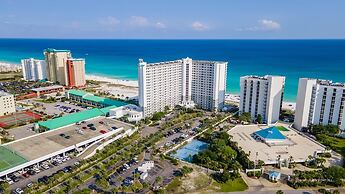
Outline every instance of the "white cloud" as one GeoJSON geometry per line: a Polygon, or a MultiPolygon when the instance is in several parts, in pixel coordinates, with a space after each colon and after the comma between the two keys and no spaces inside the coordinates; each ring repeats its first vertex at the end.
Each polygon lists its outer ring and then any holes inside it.
{"type": "Polygon", "coordinates": [[[235,29],[238,31],[275,31],[280,29],[281,28],[281,24],[278,22],[273,20],[267,19],[260,19],[262,20],[258,20],[258,25],[256,26],[241,28],[235,29]]]}
{"type": "Polygon", "coordinates": [[[109,17],[102,18],[99,20],[99,24],[103,25],[104,26],[110,27],[114,27],[118,25],[121,22],[116,18],[111,16],[107,16],[109,17]]]}
{"type": "Polygon", "coordinates": [[[198,21],[196,21],[192,23],[192,28],[196,30],[200,31],[208,29],[208,26],[198,21]]]}
{"type": "Polygon", "coordinates": [[[140,27],[146,27],[150,25],[150,24],[149,20],[145,17],[141,16],[132,16],[130,19],[130,25],[140,27]]]}
{"type": "Polygon", "coordinates": [[[259,20],[258,22],[263,29],[270,30],[276,30],[280,29],[281,25],[276,21],[265,19],[261,19],[263,20],[259,20]]]}
{"type": "Polygon", "coordinates": [[[166,28],[166,25],[165,24],[161,22],[158,22],[154,25],[158,28],[163,28],[161,29],[166,28]]]}
{"type": "Polygon", "coordinates": [[[161,29],[166,28],[166,25],[164,23],[160,22],[157,21],[157,22],[150,21],[148,18],[141,16],[132,16],[129,21],[129,25],[133,26],[134,27],[152,27],[161,29]]]}

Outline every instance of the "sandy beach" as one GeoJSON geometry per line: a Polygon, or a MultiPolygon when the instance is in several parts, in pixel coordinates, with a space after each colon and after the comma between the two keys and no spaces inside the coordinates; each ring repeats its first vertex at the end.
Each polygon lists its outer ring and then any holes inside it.
{"type": "Polygon", "coordinates": [[[128,99],[126,98],[133,99],[137,99],[138,97],[138,82],[133,80],[124,80],[106,77],[94,75],[86,75],[86,80],[91,80],[105,82],[107,83],[101,83],[99,89],[97,89],[104,92],[108,92],[116,97],[123,99],[128,99]]]}
{"type": "Polygon", "coordinates": [[[85,76],[86,80],[92,80],[106,82],[113,84],[117,84],[132,87],[138,87],[138,81],[134,80],[124,80],[112,78],[106,77],[95,75],[86,74],[85,76]]]}
{"type": "MultiPolygon", "coordinates": [[[[231,103],[239,105],[240,101],[240,95],[236,94],[226,94],[225,99],[225,101],[231,103]]],[[[296,103],[294,102],[287,102],[283,101],[282,105],[282,109],[291,110],[291,111],[295,111],[296,105],[296,103]]]]}

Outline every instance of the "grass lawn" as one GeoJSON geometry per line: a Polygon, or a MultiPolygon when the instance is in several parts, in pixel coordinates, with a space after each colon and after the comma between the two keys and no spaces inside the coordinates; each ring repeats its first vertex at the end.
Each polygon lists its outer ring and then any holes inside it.
{"type": "Polygon", "coordinates": [[[180,179],[181,178],[175,178],[170,184],[166,186],[165,190],[169,193],[176,193],[181,185],[182,183],[180,179]]]}
{"type": "Polygon", "coordinates": [[[333,150],[339,153],[343,156],[345,157],[345,139],[337,137],[328,136],[328,135],[321,134],[316,136],[318,141],[326,146],[328,146],[333,150]]]}
{"type": "Polygon", "coordinates": [[[288,129],[282,126],[276,126],[276,128],[280,131],[290,131],[288,129]]]}
{"type": "Polygon", "coordinates": [[[238,179],[230,180],[229,180],[225,183],[219,183],[215,181],[213,183],[211,187],[213,187],[210,189],[214,189],[217,192],[231,192],[240,191],[244,191],[249,188],[248,187],[246,183],[244,182],[242,178],[236,178],[238,179]]]}

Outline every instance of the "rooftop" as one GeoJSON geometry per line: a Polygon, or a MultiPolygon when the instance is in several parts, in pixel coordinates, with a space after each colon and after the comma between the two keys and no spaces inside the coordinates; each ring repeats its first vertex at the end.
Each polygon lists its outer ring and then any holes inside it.
{"type": "Polygon", "coordinates": [[[275,139],[273,140],[285,140],[286,138],[279,130],[278,128],[274,127],[268,127],[270,128],[263,129],[256,132],[254,133],[257,135],[265,139],[271,140],[275,139]]]}
{"type": "Polygon", "coordinates": [[[13,95],[4,91],[0,91],[0,96],[8,96],[13,95]]]}
{"type": "Polygon", "coordinates": [[[73,125],[65,127],[60,129],[42,133],[26,138],[6,144],[6,148],[19,154],[27,160],[31,161],[38,158],[42,157],[71,146],[74,146],[80,143],[99,137],[103,135],[100,131],[102,130],[109,131],[107,130],[113,126],[119,128],[123,127],[125,131],[126,130],[132,128],[132,126],[113,119],[109,119],[104,117],[100,117],[88,121],[84,124],[80,125],[73,125]],[[91,123],[93,123],[96,129],[97,130],[85,129],[81,127],[91,123]],[[70,136],[69,140],[60,136],[60,134],[64,134],[70,136]],[[77,132],[76,128],[83,131],[83,134],[77,132]],[[102,120],[104,124],[98,123],[102,120]]]}
{"type": "MultiPolygon", "coordinates": [[[[109,98],[99,97],[101,96],[96,96],[90,93],[85,92],[85,91],[80,90],[76,90],[72,89],[74,90],[68,90],[69,94],[75,95],[83,98],[83,100],[86,100],[102,104],[107,106],[117,106],[117,107],[126,105],[128,103],[126,103],[122,101],[114,100],[109,98]]],[[[116,107],[112,107],[114,108],[116,107]]]]}
{"type": "Polygon", "coordinates": [[[187,57],[187,58],[180,59],[171,61],[165,61],[153,63],[147,63],[142,60],[144,59],[139,59],[139,64],[144,65],[142,64],[149,65],[162,65],[176,63],[182,63],[183,61],[183,59],[190,59],[194,62],[199,63],[210,63],[215,64],[222,63],[226,63],[228,62],[220,61],[216,61],[200,60],[192,60],[192,59],[187,57]]]}
{"type": "Polygon", "coordinates": [[[85,61],[85,59],[83,58],[69,58],[66,60],[77,61],[85,61]]]}
{"type": "Polygon", "coordinates": [[[70,50],[58,49],[50,48],[48,48],[43,51],[45,52],[72,52],[70,50]]]}
{"type": "Polygon", "coordinates": [[[70,114],[64,116],[49,120],[45,121],[39,122],[38,123],[39,126],[44,127],[50,130],[51,130],[63,127],[69,125],[73,124],[80,121],[86,120],[100,116],[105,115],[105,112],[100,109],[96,108],[88,110],[70,114]]]}
{"type": "Polygon", "coordinates": [[[33,88],[30,90],[37,92],[46,91],[47,90],[60,89],[64,87],[59,85],[58,85],[55,85],[51,86],[37,88],[33,88]]]}
{"type": "Polygon", "coordinates": [[[263,76],[249,75],[247,76],[242,76],[241,78],[253,79],[260,80],[268,80],[269,77],[283,77],[281,76],[267,75],[263,76]]]}
{"type": "Polygon", "coordinates": [[[342,87],[345,87],[345,83],[333,83],[333,81],[331,80],[322,80],[318,79],[317,82],[318,84],[326,86],[342,87]]]}

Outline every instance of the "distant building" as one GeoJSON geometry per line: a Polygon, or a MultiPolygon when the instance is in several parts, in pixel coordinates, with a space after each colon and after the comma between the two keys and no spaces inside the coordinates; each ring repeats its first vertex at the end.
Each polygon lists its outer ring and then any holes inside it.
{"type": "Polygon", "coordinates": [[[85,59],[68,58],[67,61],[67,66],[68,82],[67,86],[70,87],[79,87],[84,86],[86,85],[85,74],[85,59]]]}
{"type": "Polygon", "coordinates": [[[3,91],[0,91],[0,116],[7,115],[15,112],[16,111],[15,107],[15,103],[14,96],[11,94],[7,93],[3,91]]]}
{"type": "Polygon", "coordinates": [[[263,77],[255,76],[245,76],[240,78],[240,105],[239,109],[241,114],[245,112],[250,113],[253,121],[257,119],[258,115],[261,115],[264,123],[270,124],[274,123],[278,121],[282,104],[284,87],[285,81],[285,77],[279,76],[275,76],[267,75],[263,77]]]}
{"type": "Polygon", "coordinates": [[[67,86],[68,85],[67,66],[67,59],[72,57],[71,56],[71,52],[68,50],[64,50],[50,49],[50,48],[44,50],[45,60],[47,64],[47,77],[49,81],[67,86]]]}
{"type": "Polygon", "coordinates": [[[144,117],[150,116],[156,112],[163,111],[166,106],[173,107],[176,105],[191,107],[195,105],[200,108],[212,111],[217,111],[222,109],[224,105],[227,73],[227,62],[193,60],[189,58],[185,58],[185,59],[155,63],[147,63],[140,59],[138,66],[139,82],[139,103],[144,113],[144,117]]]}
{"type": "Polygon", "coordinates": [[[332,124],[334,125],[338,125],[341,130],[345,130],[345,114],[344,110],[345,98],[345,83],[334,83],[329,80],[321,80],[305,78],[300,78],[299,80],[297,100],[296,107],[294,123],[294,127],[300,130],[311,125],[319,125],[317,124],[326,125],[332,124]]]}
{"type": "Polygon", "coordinates": [[[22,59],[21,61],[22,67],[22,71],[24,80],[35,81],[39,80],[43,80],[47,79],[47,65],[45,61],[31,58],[27,59],[22,59]]]}

